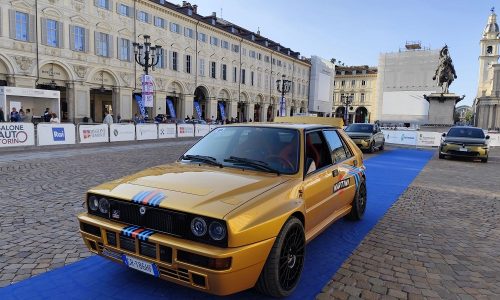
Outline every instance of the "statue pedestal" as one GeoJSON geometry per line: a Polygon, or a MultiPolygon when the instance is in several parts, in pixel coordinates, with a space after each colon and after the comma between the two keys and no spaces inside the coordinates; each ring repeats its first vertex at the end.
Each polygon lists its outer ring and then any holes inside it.
{"type": "Polygon", "coordinates": [[[465,97],[463,96],[459,96],[453,93],[433,93],[429,95],[424,95],[424,98],[429,102],[428,119],[428,125],[454,125],[454,115],[455,105],[465,97]]]}

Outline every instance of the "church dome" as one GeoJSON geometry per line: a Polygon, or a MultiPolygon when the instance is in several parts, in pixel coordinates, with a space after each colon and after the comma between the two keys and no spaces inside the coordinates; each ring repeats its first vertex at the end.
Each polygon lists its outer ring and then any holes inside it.
{"type": "Polygon", "coordinates": [[[499,27],[496,21],[496,13],[495,15],[493,8],[491,11],[491,14],[488,19],[488,22],[483,32],[483,37],[487,37],[489,35],[494,35],[494,37],[498,37],[498,36],[500,32],[499,27]]]}

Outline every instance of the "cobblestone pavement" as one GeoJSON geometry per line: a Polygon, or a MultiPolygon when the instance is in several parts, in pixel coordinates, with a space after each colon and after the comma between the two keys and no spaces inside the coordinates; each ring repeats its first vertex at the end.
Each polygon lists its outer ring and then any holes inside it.
{"type": "Polygon", "coordinates": [[[424,298],[457,299],[500,299],[500,149],[494,147],[487,164],[462,160],[441,160],[437,158],[437,153],[407,190],[390,209],[345,262],[316,299],[420,299],[424,298]]]}
{"type": "Polygon", "coordinates": [[[116,146],[108,144],[68,149],[43,150],[2,153],[0,159],[0,288],[10,284],[64,265],[69,264],[91,255],[84,245],[78,232],[78,226],[76,215],[84,210],[82,206],[84,194],[87,189],[100,183],[130,174],[151,166],[163,164],[177,159],[195,140],[184,140],[149,142],[138,142],[116,146]]]}

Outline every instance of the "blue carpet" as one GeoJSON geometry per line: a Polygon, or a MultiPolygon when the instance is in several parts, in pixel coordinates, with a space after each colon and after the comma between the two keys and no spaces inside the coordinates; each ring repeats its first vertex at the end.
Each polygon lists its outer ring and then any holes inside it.
{"type": "MultiPolygon", "coordinates": [[[[397,149],[386,151],[365,161],[367,178],[368,200],[365,218],[359,222],[339,220],[309,244],[306,249],[306,262],[299,286],[290,299],[313,299],[336,272],[343,262],[347,258],[390,207],[406,189],[432,156],[434,152],[406,149],[397,149]]],[[[97,256],[92,257],[0,289],[0,299],[217,299],[221,298],[196,291],[137,272],[97,256]]],[[[250,289],[224,299],[263,299],[263,296],[250,289]]]]}

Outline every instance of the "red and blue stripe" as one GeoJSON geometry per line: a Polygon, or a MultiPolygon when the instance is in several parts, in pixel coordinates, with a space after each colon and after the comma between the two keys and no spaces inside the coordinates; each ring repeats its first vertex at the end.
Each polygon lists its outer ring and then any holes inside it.
{"type": "Polygon", "coordinates": [[[164,193],[158,190],[151,190],[147,191],[143,191],[137,194],[132,198],[132,202],[139,204],[147,205],[155,207],[158,207],[162,201],[166,197],[164,193]]]}
{"type": "Polygon", "coordinates": [[[128,226],[122,229],[121,234],[122,235],[128,237],[137,238],[140,240],[144,241],[148,241],[149,237],[153,234],[156,233],[152,230],[146,229],[136,225],[131,225],[133,226],[128,226]]]}

